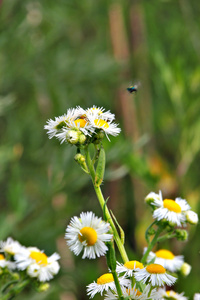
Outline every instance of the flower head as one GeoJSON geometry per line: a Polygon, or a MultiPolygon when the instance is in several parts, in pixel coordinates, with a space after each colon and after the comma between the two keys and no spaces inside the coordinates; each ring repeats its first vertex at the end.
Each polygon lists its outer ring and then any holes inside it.
{"type": "Polygon", "coordinates": [[[106,111],[102,108],[94,106],[85,110],[79,106],[75,108],[68,109],[66,114],[55,118],[55,120],[49,119],[44,127],[47,131],[49,138],[55,137],[59,139],[62,144],[65,141],[71,144],[80,145],[87,141],[90,142],[94,142],[103,136],[99,137],[99,133],[104,133],[108,137],[109,134],[115,136],[119,134],[120,130],[115,123],[112,123],[115,117],[110,111],[106,111]]]}
{"type": "Polygon", "coordinates": [[[86,114],[85,114],[88,119],[90,119],[91,116],[93,116],[97,119],[99,118],[109,121],[113,121],[115,119],[115,115],[111,113],[109,112],[111,111],[104,111],[106,110],[102,107],[96,107],[94,104],[93,107],[89,108],[86,110],[86,114]]]}
{"type": "Polygon", "coordinates": [[[0,254],[0,268],[6,268],[6,267],[11,270],[14,270],[16,267],[15,263],[11,261],[6,260],[5,256],[2,254],[0,254]]]}
{"type": "MultiPolygon", "coordinates": [[[[95,294],[99,293],[102,295],[104,291],[108,291],[109,289],[114,290],[115,290],[115,285],[113,275],[110,273],[105,273],[97,279],[97,282],[95,282],[95,281],[87,286],[87,293],[92,299],[95,295],[95,294]]],[[[120,277],[119,280],[120,285],[123,286],[127,286],[129,281],[127,279],[120,277]]]]}
{"type": "Polygon", "coordinates": [[[187,300],[188,298],[184,296],[184,293],[178,294],[180,293],[177,293],[172,290],[170,290],[166,291],[165,289],[161,288],[159,289],[158,290],[159,299],[164,300],[187,300]]]}
{"type": "MultiPolygon", "coordinates": [[[[128,297],[128,299],[140,300],[155,299],[153,300],[158,299],[158,294],[156,290],[157,289],[152,289],[151,292],[150,291],[151,288],[150,284],[146,286],[143,292],[141,292],[136,288],[136,284],[132,287],[130,282],[127,288],[123,287],[122,288],[123,297],[128,297]],[[149,291],[150,293],[149,295],[149,291]]],[[[105,300],[112,300],[119,299],[116,289],[112,290],[108,290],[107,294],[106,292],[105,300]]]]}
{"type": "Polygon", "coordinates": [[[133,272],[138,268],[140,269],[144,268],[143,264],[138,261],[134,260],[135,261],[129,261],[124,264],[117,263],[117,267],[116,269],[117,273],[124,273],[124,276],[127,277],[131,277],[133,276],[133,272]]]}
{"type": "Polygon", "coordinates": [[[100,130],[104,132],[108,139],[109,139],[108,136],[109,135],[117,136],[120,132],[121,130],[122,129],[118,128],[118,125],[109,120],[102,118],[100,114],[100,116],[93,115],[89,115],[91,116],[88,116],[89,121],[92,127],[96,130],[100,130]]]}
{"type": "Polygon", "coordinates": [[[20,252],[23,247],[18,241],[14,241],[11,237],[8,237],[6,241],[0,241],[0,252],[9,253],[7,254],[13,255],[19,252],[20,252]]]}
{"type": "Polygon", "coordinates": [[[144,268],[135,270],[134,276],[137,281],[141,281],[144,283],[148,282],[149,283],[153,286],[163,286],[166,284],[170,286],[175,283],[176,279],[178,279],[171,275],[169,275],[166,271],[166,269],[162,266],[158,264],[150,264],[144,268]]]}
{"type": "Polygon", "coordinates": [[[156,208],[153,213],[153,218],[157,219],[159,221],[164,219],[178,226],[180,226],[185,223],[186,219],[185,212],[189,210],[190,206],[189,205],[185,199],[177,198],[175,200],[169,199],[164,199],[163,201],[162,194],[160,191],[159,195],[157,194],[151,197],[154,197],[154,201],[152,203],[156,208]]]}
{"type": "Polygon", "coordinates": [[[147,262],[150,263],[154,258],[154,263],[162,265],[163,267],[172,272],[176,272],[176,271],[180,270],[180,269],[184,262],[184,259],[182,255],[176,256],[170,251],[165,249],[161,249],[155,252],[150,252],[147,258],[147,262]]]}
{"type": "Polygon", "coordinates": [[[22,249],[21,253],[15,254],[14,258],[16,262],[18,270],[26,270],[28,275],[31,277],[36,277],[39,281],[43,282],[48,281],[53,278],[53,276],[57,274],[60,268],[58,263],[57,260],[61,257],[56,253],[55,253],[49,257],[46,254],[35,247],[28,247],[30,248],[26,248],[22,249]]]}
{"type": "Polygon", "coordinates": [[[194,296],[194,298],[192,299],[196,300],[200,300],[200,293],[195,293],[194,296]]]}
{"type": "Polygon", "coordinates": [[[105,222],[100,218],[96,217],[92,212],[88,212],[84,213],[81,213],[80,218],[76,217],[72,218],[66,230],[65,238],[67,239],[67,243],[71,251],[75,252],[75,255],[79,255],[83,249],[83,254],[82,259],[87,257],[91,259],[105,255],[105,254],[108,249],[104,242],[111,241],[112,237],[112,234],[107,233],[110,229],[109,224],[105,222]]]}

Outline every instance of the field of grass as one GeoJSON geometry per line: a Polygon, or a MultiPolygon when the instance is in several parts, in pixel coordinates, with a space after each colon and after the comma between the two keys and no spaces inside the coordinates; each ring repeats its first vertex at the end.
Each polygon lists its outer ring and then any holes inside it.
{"type": "MultiPolygon", "coordinates": [[[[74,161],[75,149],[65,144],[60,145],[57,140],[49,140],[44,129],[47,119],[64,114],[68,108],[78,106],[85,108],[95,105],[112,111],[116,116],[116,121],[122,129],[121,135],[104,141],[107,157],[105,178],[102,188],[106,198],[110,195],[109,205],[126,233],[126,245],[129,255],[135,258],[140,258],[145,245],[144,232],[152,219],[150,212],[144,203],[144,197],[151,191],[157,192],[161,190],[166,198],[181,197],[187,199],[193,210],[200,213],[200,187],[199,183],[200,173],[200,84],[200,26],[199,21],[200,3],[194,0],[164,1],[119,1],[66,0],[20,1],[4,0],[1,5],[0,18],[0,199],[0,240],[5,240],[9,235],[26,246],[35,246],[44,250],[49,255],[56,251],[61,254],[61,271],[51,283],[51,287],[46,293],[37,294],[33,291],[26,291],[16,299],[44,300],[82,300],[87,299],[85,286],[92,282],[106,270],[106,264],[104,258],[93,261],[85,260],[74,256],[67,247],[64,238],[65,229],[71,217],[83,211],[92,210],[98,215],[102,214],[90,181],[74,161]],[[141,83],[136,95],[129,94],[126,89],[132,83],[137,81],[141,83]]],[[[199,292],[200,264],[199,226],[191,227],[188,243],[172,242],[168,246],[177,254],[183,254],[187,262],[193,266],[189,276],[181,279],[175,287],[177,292],[185,291],[185,295],[191,298],[195,292],[199,292]]]]}

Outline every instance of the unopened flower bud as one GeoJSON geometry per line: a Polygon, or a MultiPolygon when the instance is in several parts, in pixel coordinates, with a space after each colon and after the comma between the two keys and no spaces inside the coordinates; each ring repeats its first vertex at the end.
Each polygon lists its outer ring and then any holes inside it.
{"type": "Polygon", "coordinates": [[[190,272],[192,267],[190,267],[192,266],[187,263],[183,263],[180,269],[181,274],[185,276],[188,276],[190,272]]]}
{"type": "Polygon", "coordinates": [[[158,199],[159,201],[160,197],[158,194],[157,194],[153,192],[151,192],[145,197],[144,201],[145,199],[145,201],[148,205],[152,205],[155,199],[158,199]]]}
{"type": "Polygon", "coordinates": [[[176,229],[175,233],[176,231],[176,236],[177,240],[182,241],[184,241],[188,239],[188,234],[186,230],[180,229],[176,229]]]}
{"type": "Polygon", "coordinates": [[[77,153],[74,158],[76,162],[80,163],[81,164],[85,162],[85,158],[84,155],[80,154],[82,153],[77,153]]]}
{"type": "Polygon", "coordinates": [[[66,138],[67,142],[71,144],[77,144],[79,142],[79,138],[80,132],[76,130],[69,130],[68,132],[67,130],[66,138]]]}
{"type": "Polygon", "coordinates": [[[13,273],[12,274],[12,279],[15,280],[19,280],[20,278],[20,277],[19,273],[15,272],[13,273]]]}
{"type": "Polygon", "coordinates": [[[196,225],[198,222],[198,217],[197,213],[193,212],[195,211],[188,210],[190,211],[186,211],[185,214],[187,222],[193,225],[196,225]]]}
{"type": "Polygon", "coordinates": [[[80,134],[79,138],[79,142],[81,145],[85,143],[86,139],[86,136],[84,134],[80,134]]]}
{"type": "Polygon", "coordinates": [[[44,292],[48,290],[50,286],[48,283],[41,283],[38,288],[37,287],[38,292],[44,292]]]}

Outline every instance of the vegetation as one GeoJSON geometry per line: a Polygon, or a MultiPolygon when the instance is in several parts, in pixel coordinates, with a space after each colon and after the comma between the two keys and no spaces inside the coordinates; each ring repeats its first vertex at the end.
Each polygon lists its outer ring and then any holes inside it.
{"type": "MultiPolygon", "coordinates": [[[[85,108],[93,105],[102,106],[114,112],[123,132],[117,137],[105,142],[107,158],[105,179],[103,189],[106,197],[110,196],[110,206],[126,233],[126,246],[135,258],[140,257],[145,245],[143,233],[151,216],[144,204],[144,197],[151,191],[158,192],[160,188],[165,196],[172,199],[178,196],[185,198],[196,212],[200,211],[199,202],[199,191],[200,109],[200,69],[199,65],[200,53],[199,35],[200,27],[198,20],[200,5],[198,1],[183,0],[179,1],[94,1],[90,0],[76,1],[51,0],[33,1],[8,0],[1,3],[0,26],[0,128],[1,143],[0,148],[0,240],[10,236],[27,246],[33,244],[48,253],[60,252],[62,269],[48,291],[38,296],[32,291],[26,291],[19,299],[35,299],[87,299],[85,286],[90,283],[104,271],[104,258],[94,262],[74,257],[69,251],[64,240],[65,229],[71,217],[89,209],[100,215],[101,211],[94,200],[95,194],[92,189],[88,176],[80,173],[79,167],[74,161],[74,149],[60,144],[55,140],[50,142],[44,130],[46,120],[62,114],[70,107],[80,105],[85,108]],[[136,95],[129,94],[126,89],[135,80],[139,80],[141,84],[136,95]]],[[[199,225],[190,231],[189,241],[183,251],[186,261],[193,266],[191,274],[176,285],[177,292],[185,291],[186,296],[191,297],[199,289],[199,225]]],[[[170,246],[173,251],[178,254],[183,250],[173,241],[170,246]]]]}

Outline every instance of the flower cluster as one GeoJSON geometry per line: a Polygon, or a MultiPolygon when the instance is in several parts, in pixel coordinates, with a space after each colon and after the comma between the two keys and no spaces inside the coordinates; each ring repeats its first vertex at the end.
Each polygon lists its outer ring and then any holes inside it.
{"type": "Polygon", "coordinates": [[[67,110],[66,114],[55,118],[54,120],[50,119],[47,122],[44,128],[46,129],[50,139],[56,137],[61,143],[66,142],[78,146],[91,143],[97,143],[102,140],[105,134],[106,136],[111,135],[116,136],[120,133],[120,129],[117,124],[113,122],[115,118],[114,114],[110,113],[110,111],[105,111],[105,109],[94,106],[85,110],[80,107],[73,108],[67,110]]]}
{"type": "Polygon", "coordinates": [[[0,241],[0,252],[3,254],[0,254],[0,269],[2,269],[2,275],[4,271],[11,271],[15,270],[15,272],[19,271],[19,272],[23,271],[23,276],[34,278],[40,282],[45,282],[51,280],[59,271],[60,267],[57,261],[60,257],[57,253],[55,253],[49,257],[42,251],[35,247],[31,247],[25,248],[27,247],[21,245],[18,241],[14,241],[10,236],[6,241],[0,241]]]}
{"type": "MultiPolygon", "coordinates": [[[[124,233],[113,214],[111,215],[100,189],[100,186],[104,179],[105,159],[105,152],[102,144],[102,140],[105,136],[111,135],[115,136],[119,134],[120,130],[115,122],[113,123],[115,116],[111,113],[103,108],[94,106],[85,110],[80,107],[69,109],[64,115],[48,121],[45,127],[50,138],[55,137],[62,143],[66,142],[77,146],[77,152],[75,156],[75,160],[86,173],[90,175],[100,204],[103,211],[104,220],[95,216],[93,212],[82,212],[79,217],[72,217],[66,229],[65,238],[69,249],[76,255],[82,254],[82,258],[94,259],[101,256],[106,256],[108,268],[107,272],[99,277],[98,279],[87,286],[87,295],[93,298],[98,292],[105,300],[120,299],[135,299],[144,300],[148,299],[157,300],[187,300],[183,293],[177,293],[172,290],[168,290],[177,280],[179,275],[187,276],[190,272],[191,266],[185,262],[183,255],[176,255],[169,250],[162,248],[153,250],[157,243],[171,238],[175,238],[180,241],[186,240],[188,236],[186,229],[187,223],[192,224],[198,224],[198,215],[192,211],[190,206],[185,199],[179,198],[173,199],[163,199],[161,191],[159,194],[152,192],[147,195],[145,201],[152,209],[153,222],[148,228],[145,234],[147,245],[144,250],[143,256],[140,261],[134,260],[129,260],[124,245],[124,233]],[[123,263],[116,261],[115,246],[117,246],[122,258],[123,263]],[[95,144],[92,158],[90,154],[90,147],[87,146],[92,143],[95,144]]],[[[48,261],[44,259],[42,253],[38,254],[36,248],[30,248],[29,250],[23,251],[19,254],[14,256],[17,261],[17,265],[21,270],[28,268],[31,275],[38,269],[27,265],[33,258],[37,264],[37,255],[40,255],[40,262],[48,261]]],[[[195,294],[194,300],[199,299],[199,294],[195,294]]]]}
{"type": "Polygon", "coordinates": [[[185,199],[179,198],[174,199],[176,200],[168,199],[163,199],[161,191],[157,194],[153,192],[149,193],[146,197],[145,200],[153,209],[153,218],[157,220],[157,221],[166,220],[170,225],[179,226],[186,225],[187,222],[194,225],[198,223],[198,216],[195,212],[191,211],[190,205],[189,205],[185,199]]]}
{"type": "MultiPolygon", "coordinates": [[[[166,291],[165,286],[173,286],[178,277],[178,273],[187,276],[190,272],[191,266],[184,262],[184,257],[181,255],[175,255],[170,250],[162,248],[154,252],[150,251],[147,246],[144,250],[144,264],[136,260],[128,261],[123,264],[116,262],[116,272],[123,297],[129,299],[155,299],[162,300],[168,299],[181,300],[187,300],[183,293],[179,294],[172,290],[166,291]]],[[[67,228],[66,233],[67,242],[71,250],[77,255],[84,249],[83,257],[94,258],[99,255],[98,245],[95,249],[94,245],[100,237],[97,233],[98,229],[102,229],[101,233],[105,236],[108,230],[105,226],[106,222],[98,220],[98,227],[97,224],[97,219],[91,212],[86,214],[82,213],[80,218],[74,217],[67,228]]],[[[198,223],[198,217],[196,213],[192,212],[190,207],[186,200],[179,198],[174,200],[168,199],[163,200],[161,191],[159,194],[151,193],[144,199],[153,209],[153,216],[156,220],[153,224],[162,229],[161,233],[166,230],[167,226],[171,225],[174,238],[174,232],[177,226],[186,226],[187,222],[194,224],[198,223]],[[187,216],[189,211],[193,217],[189,222],[187,216]]],[[[101,275],[95,283],[95,281],[87,286],[87,294],[92,298],[98,293],[104,296],[104,300],[119,299],[119,295],[117,290],[112,272],[101,275]]],[[[106,255],[106,251],[102,251],[101,255],[106,255]]],[[[107,240],[108,242],[111,238],[110,236],[107,240]]],[[[100,240],[105,243],[106,240],[100,240]]]]}

